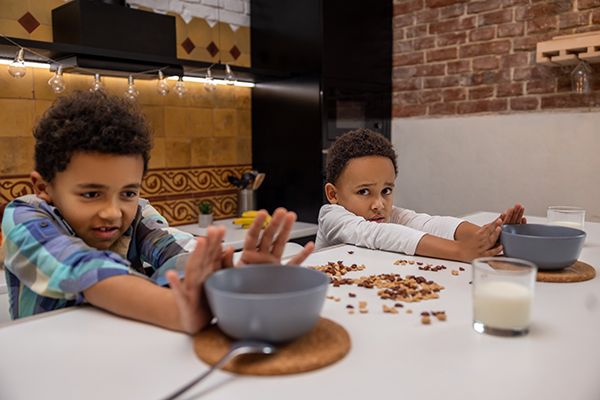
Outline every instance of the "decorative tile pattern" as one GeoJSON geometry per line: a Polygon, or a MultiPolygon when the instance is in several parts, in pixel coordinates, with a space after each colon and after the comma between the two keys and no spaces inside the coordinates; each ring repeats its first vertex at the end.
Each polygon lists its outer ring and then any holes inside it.
{"type": "Polygon", "coordinates": [[[207,50],[211,55],[213,57],[219,52],[219,48],[217,46],[214,42],[211,42],[206,48],[207,50]]]}
{"type": "Polygon", "coordinates": [[[196,46],[195,45],[189,38],[188,39],[187,37],[181,45],[185,51],[189,54],[191,53],[196,46]]]}
{"type": "Polygon", "coordinates": [[[6,176],[0,176],[0,204],[8,203],[14,199],[27,194],[33,194],[34,192],[32,184],[29,175],[10,175],[6,176]]]}
{"type": "Polygon", "coordinates": [[[40,24],[34,16],[29,12],[26,12],[18,21],[23,27],[25,29],[31,34],[40,24]]]}
{"type": "Polygon", "coordinates": [[[230,53],[234,59],[235,60],[237,60],[241,54],[241,52],[235,44],[230,50],[230,53]]]}

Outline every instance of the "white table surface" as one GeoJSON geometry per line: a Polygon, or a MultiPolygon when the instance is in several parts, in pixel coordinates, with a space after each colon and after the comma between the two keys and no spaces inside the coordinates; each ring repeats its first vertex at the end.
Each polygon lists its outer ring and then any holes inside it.
{"type": "MultiPolygon", "coordinates": [[[[390,272],[423,276],[444,286],[439,298],[406,305],[399,314],[384,314],[376,290],[345,286],[329,288],[328,294],[343,298],[341,302],[327,300],[321,315],[342,325],[351,335],[352,347],[347,356],[335,364],[316,371],[291,376],[269,377],[240,376],[219,370],[184,395],[180,399],[286,399],[372,399],[383,396],[401,399],[504,400],[508,399],[591,400],[600,399],[600,281],[598,277],[586,282],[570,283],[537,283],[531,331],[527,337],[503,338],[479,334],[472,329],[471,268],[469,264],[343,246],[311,254],[305,265],[322,265],[329,261],[365,264],[367,269],[347,276],[359,276],[390,272]],[[448,269],[437,272],[419,271],[417,264],[404,266],[392,264],[398,259],[417,260],[445,265],[448,269]],[[447,321],[443,322],[433,319],[431,325],[421,325],[420,311],[446,311],[447,321]],[[349,315],[346,304],[358,305],[358,301],[368,301],[369,313],[349,315]],[[460,267],[467,270],[454,277],[450,272],[460,267]],[[357,293],[357,298],[349,298],[347,292],[357,293]]],[[[192,337],[117,317],[91,307],[85,307],[27,319],[0,327],[0,399],[160,399],[209,368],[192,351],[192,337]]],[[[600,223],[585,223],[588,236],[580,260],[597,267],[600,263],[600,223]]],[[[496,217],[496,213],[477,213],[464,218],[481,225],[496,217]]],[[[545,219],[530,218],[530,222],[545,222],[545,219]]]]}
{"type": "MultiPolygon", "coordinates": [[[[231,245],[236,250],[241,250],[243,247],[246,235],[248,230],[241,227],[241,225],[234,225],[233,222],[236,218],[230,218],[213,222],[215,226],[226,226],[226,232],[223,243],[223,246],[231,245]]],[[[315,235],[317,234],[318,225],[316,224],[296,221],[290,234],[290,239],[295,239],[315,235]]],[[[197,223],[177,226],[175,228],[192,234],[198,236],[205,236],[208,228],[200,228],[197,223]]]]}

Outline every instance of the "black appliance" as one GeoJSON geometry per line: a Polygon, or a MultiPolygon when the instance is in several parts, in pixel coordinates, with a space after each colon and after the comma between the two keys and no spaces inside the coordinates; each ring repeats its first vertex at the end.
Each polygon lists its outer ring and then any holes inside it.
{"type": "Polygon", "coordinates": [[[391,102],[392,32],[393,3],[388,0],[363,1],[355,0],[251,0],[251,43],[253,68],[287,72],[293,76],[287,79],[269,80],[257,83],[252,95],[253,167],[266,174],[266,179],[257,194],[257,206],[272,211],[280,205],[296,212],[299,220],[316,223],[319,209],[326,200],[324,194],[324,174],[326,151],[335,139],[345,132],[359,128],[369,128],[390,138],[391,102]]]}

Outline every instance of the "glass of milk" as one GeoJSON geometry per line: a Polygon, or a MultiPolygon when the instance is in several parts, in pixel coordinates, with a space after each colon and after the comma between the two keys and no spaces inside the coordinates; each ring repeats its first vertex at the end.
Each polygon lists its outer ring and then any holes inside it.
{"type": "Polygon", "coordinates": [[[548,207],[547,214],[548,224],[553,225],[565,226],[581,230],[584,230],[585,209],[577,207],[563,206],[552,206],[548,207]]]}
{"type": "Polygon", "coordinates": [[[473,328],[478,332],[501,336],[517,336],[526,335],[529,331],[531,313],[537,270],[536,265],[528,261],[512,258],[491,257],[472,260],[473,274],[472,288],[473,292],[473,328]]]}

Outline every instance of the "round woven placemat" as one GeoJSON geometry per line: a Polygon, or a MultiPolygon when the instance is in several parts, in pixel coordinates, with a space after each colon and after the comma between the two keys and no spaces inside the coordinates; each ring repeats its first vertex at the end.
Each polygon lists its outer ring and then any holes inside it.
{"type": "MultiPolygon", "coordinates": [[[[317,324],[311,331],[292,342],[277,347],[277,352],[272,355],[261,355],[255,354],[238,356],[224,366],[223,370],[236,373],[251,375],[287,375],[315,370],[330,365],[344,357],[350,350],[350,338],[345,329],[331,320],[320,318],[317,324]]],[[[194,349],[199,358],[210,365],[214,365],[225,355],[230,345],[233,341],[219,330],[216,324],[198,334],[194,337],[194,349]]]]}
{"type": "Polygon", "coordinates": [[[577,282],[589,280],[596,276],[596,272],[594,268],[588,264],[577,260],[573,265],[557,271],[548,271],[540,270],[537,274],[537,281],[542,282],[553,282],[560,283],[577,282]]]}

